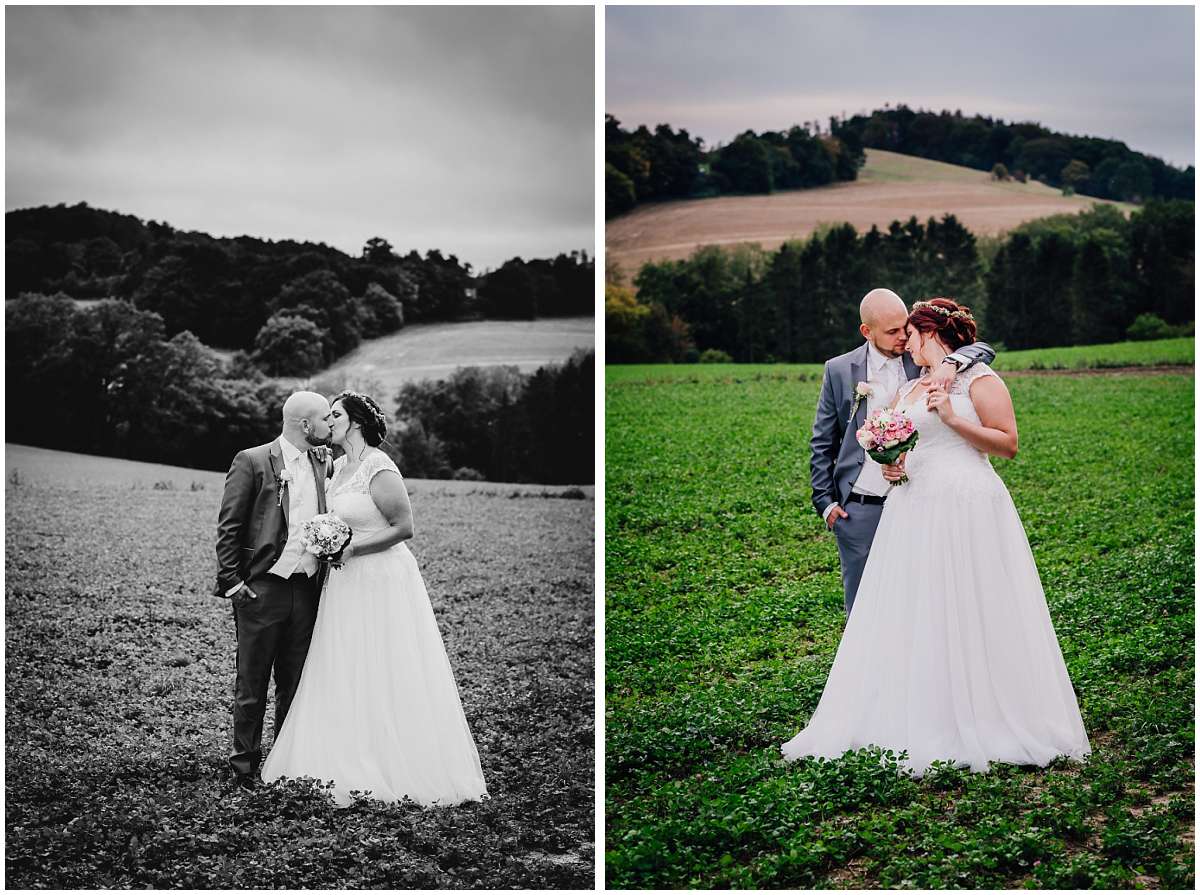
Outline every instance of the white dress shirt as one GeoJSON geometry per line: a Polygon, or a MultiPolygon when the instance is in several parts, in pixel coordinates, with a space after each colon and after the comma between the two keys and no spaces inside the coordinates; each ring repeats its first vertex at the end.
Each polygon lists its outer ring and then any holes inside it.
{"type": "Polygon", "coordinates": [[[318,514],[317,486],[312,465],[307,451],[299,449],[281,435],[278,440],[286,468],[292,477],[284,492],[283,500],[288,501],[288,533],[284,548],[278,561],[267,572],[285,579],[300,570],[310,577],[316,573],[318,566],[316,557],[304,549],[300,542],[302,524],[318,514]]]}
{"type": "MultiPolygon", "coordinates": [[[[888,407],[907,377],[901,357],[887,358],[868,340],[867,373],[868,381],[873,387],[872,392],[865,400],[868,414],[879,408],[888,407]]],[[[862,469],[851,490],[855,493],[877,496],[885,496],[891,486],[883,476],[881,465],[865,455],[862,469]]],[[[840,504],[834,502],[823,512],[823,517],[827,522],[830,512],[840,504]]]]}

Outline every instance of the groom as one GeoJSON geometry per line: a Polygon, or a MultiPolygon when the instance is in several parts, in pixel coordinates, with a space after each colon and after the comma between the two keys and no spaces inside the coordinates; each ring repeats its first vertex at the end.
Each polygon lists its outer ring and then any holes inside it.
{"type": "MultiPolygon", "coordinates": [[[[905,351],[907,309],[900,297],[888,289],[873,289],[860,301],[860,330],[866,344],[826,362],[821,391],[811,437],[811,480],[813,505],[836,537],[841,567],[846,614],[850,614],[889,488],[880,465],[866,455],[854,436],[870,411],[888,406],[903,383],[920,375],[920,370],[905,351]],[[856,385],[866,382],[871,393],[854,408],[856,385]]],[[[991,363],[996,353],[985,343],[975,342],[946,357],[939,369],[930,372],[931,383],[948,388],[956,374],[978,362],[991,363]]]]}
{"type": "Polygon", "coordinates": [[[230,466],[220,507],[216,543],[218,572],[214,595],[232,600],[237,638],[233,752],[229,760],[240,788],[254,789],[261,760],[261,735],[272,668],[276,684],[275,732],[278,736],[297,688],[315,622],[321,582],[316,559],[299,544],[302,524],[326,509],[324,483],[329,471],[330,405],[319,393],[296,392],[284,402],[282,434],[272,442],[238,452],[230,466]]]}

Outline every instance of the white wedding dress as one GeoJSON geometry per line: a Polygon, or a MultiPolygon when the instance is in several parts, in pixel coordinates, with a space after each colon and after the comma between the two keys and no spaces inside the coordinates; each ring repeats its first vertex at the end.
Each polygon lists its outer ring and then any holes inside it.
{"type": "MultiPolygon", "coordinates": [[[[990,761],[1043,766],[1059,755],[1081,759],[1091,751],[1052,623],[1028,540],[1009,493],[987,458],[926,408],[923,395],[906,402],[916,381],[902,387],[900,406],[914,420],[920,439],[905,461],[909,482],[890,488],[858,592],[821,699],[807,727],[780,748],[787,759],[815,756],[830,758],[871,745],[909,754],[902,764],[919,777],[938,759],[985,772],[990,761]]],[[[978,377],[997,374],[978,364],[957,377],[949,393],[954,413],[978,423],[968,386],[978,377]]]]}
{"type": "MultiPolygon", "coordinates": [[[[352,557],[340,570],[331,570],[322,593],[311,643],[297,691],[285,723],[262,770],[262,779],[269,783],[282,776],[334,781],[333,798],[341,807],[351,803],[350,790],[369,791],[372,798],[391,802],[406,797],[424,805],[448,805],[484,798],[487,794],[478,754],[421,574],[408,547],[403,542],[386,550],[352,557]]],[[[367,490],[373,477],[384,470],[399,471],[389,457],[375,449],[348,478],[340,459],[328,487],[328,509],[351,525],[356,542],[388,526],[367,490]]]]}

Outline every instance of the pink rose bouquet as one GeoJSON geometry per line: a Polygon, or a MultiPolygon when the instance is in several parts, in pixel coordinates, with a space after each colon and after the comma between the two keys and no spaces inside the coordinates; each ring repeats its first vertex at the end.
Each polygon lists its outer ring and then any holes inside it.
{"type": "MultiPolygon", "coordinates": [[[[871,412],[860,429],[856,433],[856,439],[872,459],[881,464],[894,464],[900,455],[913,449],[917,442],[919,434],[910,418],[903,411],[882,408],[871,412]]],[[[908,480],[906,474],[895,484],[902,484],[908,480]]]]}

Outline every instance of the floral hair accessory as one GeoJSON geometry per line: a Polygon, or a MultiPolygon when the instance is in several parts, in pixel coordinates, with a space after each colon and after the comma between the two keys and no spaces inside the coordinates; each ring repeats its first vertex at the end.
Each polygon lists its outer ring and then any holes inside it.
{"type": "Polygon", "coordinates": [[[950,311],[950,310],[927,301],[918,301],[913,304],[913,309],[924,308],[928,308],[948,317],[955,317],[974,321],[976,319],[969,312],[961,310],[950,311]]]}
{"type": "Polygon", "coordinates": [[[374,420],[381,430],[386,430],[386,419],[384,413],[375,400],[367,396],[351,391],[344,391],[340,397],[341,401],[347,398],[354,398],[370,413],[374,420]]]}

